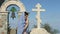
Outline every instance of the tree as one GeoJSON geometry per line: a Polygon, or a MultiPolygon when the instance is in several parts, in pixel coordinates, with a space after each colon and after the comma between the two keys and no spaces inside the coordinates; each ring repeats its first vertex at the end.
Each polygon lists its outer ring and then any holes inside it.
{"type": "Polygon", "coordinates": [[[2,4],[2,3],[6,0],[0,0],[0,8],[2,4]]]}
{"type": "MultiPolygon", "coordinates": [[[[43,24],[45,25],[42,24],[42,28],[46,29],[50,34],[56,34],[60,32],[56,29],[54,29],[47,23],[43,24]]],[[[37,28],[37,25],[34,25],[34,28],[37,28]]]]}
{"type": "Polygon", "coordinates": [[[34,28],[37,28],[37,25],[34,25],[34,28]]]}
{"type": "Polygon", "coordinates": [[[60,32],[56,29],[53,29],[50,25],[46,23],[46,24],[43,25],[43,29],[44,27],[48,32],[52,34],[56,34],[60,32]]]}
{"type": "Polygon", "coordinates": [[[51,32],[51,28],[52,29],[49,24],[44,24],[43,27],[44,28],[49,32],[51,32]]]}

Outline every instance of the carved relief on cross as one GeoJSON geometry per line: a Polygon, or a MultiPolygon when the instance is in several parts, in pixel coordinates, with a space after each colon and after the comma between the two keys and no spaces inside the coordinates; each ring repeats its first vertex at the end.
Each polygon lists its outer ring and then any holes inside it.
{"type": "Polygon", "coordinates": [[[40,13],[41,11],[45,11],[45,9],[41,9],[41,5],[38,3],[35,7],[37,8],[33,9],[32,10],[32,11],[36,11],[37,13],[36,17],[37,21],[37,28],[39,29],[41,24],[40,13]]]}

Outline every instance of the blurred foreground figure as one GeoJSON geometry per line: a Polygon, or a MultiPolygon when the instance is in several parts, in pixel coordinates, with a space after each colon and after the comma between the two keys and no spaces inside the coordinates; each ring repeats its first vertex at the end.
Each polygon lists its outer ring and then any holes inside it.
{"type": "Polygon", "coordinates": [[[28,14],[29,13],[25,12],[25,24],[24,29],[22,33],[23,34],[27,34],[28,22],[28,14]]]}
{"type": "Polygon", "coordinates": [[[26,12],[24,12],[20,17],[18,24],[17,33],[18,34],[27,34],[28,22],[28,13],[26,12]]]}

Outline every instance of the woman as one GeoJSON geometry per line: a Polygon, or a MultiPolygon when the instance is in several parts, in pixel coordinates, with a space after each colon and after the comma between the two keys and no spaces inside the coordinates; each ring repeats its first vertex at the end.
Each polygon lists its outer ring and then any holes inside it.
{"type": "Polygon", "coordinates": [[[25,12],[25,24],[24,29],[22,33],[23,34],[27,34],[28,22],[28,14],[29,13],[25,12]]]}

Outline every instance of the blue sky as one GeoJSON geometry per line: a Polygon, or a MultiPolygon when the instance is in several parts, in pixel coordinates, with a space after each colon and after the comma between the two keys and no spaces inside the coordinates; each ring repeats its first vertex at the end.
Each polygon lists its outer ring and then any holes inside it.
{"type": "MultiPolygon", "coordinates": [[[[29,17],[30,21],[34,20],[34,22],[36,22],[35,18],[36,12],[32,12],[32,8],[35,8],[35,6],[38,2],[39,3],[42,5],[42,9],[43,7],[46,11],[45,12],[41,12],[41,17],[43,25],[45,23],[49,23],[51,26],[52,27],[56,29],[60,30],[59,27],[60,29],[60,3],[59,5],[60,1],[60,0],[20,0],[25,6],[27,10],[30,14],[29,16],[31,17],[29,17]]],[[[32,21],[32,23],[33,23],[33,22],[32,21]]]]}
{"type": "Polygon", "coordinates": [[[45,23],[49,23],[51,27],[56,29],[60,30],[60,3],[59,5],[60,1],[60,0],[20,0],[24,5],[26,9],[27,12],[29,12],[29,20],[31,27],[35,24],[36,24],[36,18],[35,20],[36,12],[34,12],[33,13],[32,8],[35,8],[35,6],[38,2],[39,3],[42,5],[42,9],[43,7],[46,11],[45,12],[41,12],[41,18],[43,25],[45,23]]]}

